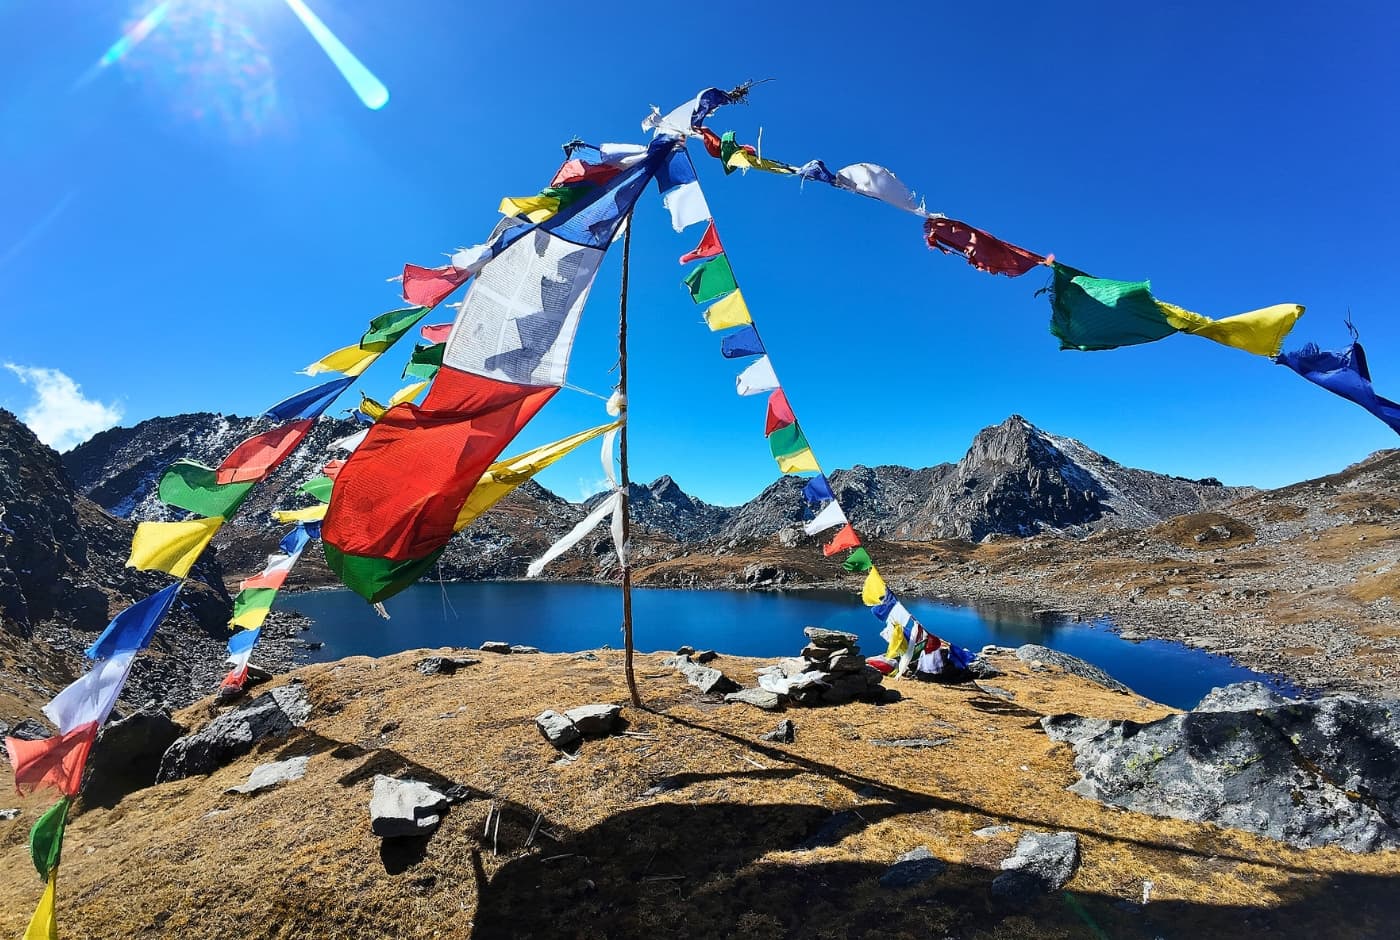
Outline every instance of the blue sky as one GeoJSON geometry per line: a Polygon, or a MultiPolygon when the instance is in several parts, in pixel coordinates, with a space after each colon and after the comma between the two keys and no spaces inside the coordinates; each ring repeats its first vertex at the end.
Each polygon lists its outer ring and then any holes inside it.
{"type": "MultiPolygon", "coordinates": [[[[80,396],[47,373],[0,371],[0,405],[24,413],[45,388],[54,433],[77,437],[104,423],[196,410],[253,413],[310,383],[294,371],[358,337],[367,318],[397,306],[392,277],[406,260],[427,265],[489,233],[501,196],[532,194],[550,179],[565,139],[634,140],[650,103],[669,109],[707,85],[776,78],[712,121],[783,161],[885,164],[938,210],[1105,278],[1151,278],[1158,297],[1215,317],[1286,301],[1309,307],[1289,342],[1341,346],[1348,309],[1362,332],[1379,392],[1400,398],[1400,227],[1400,132],[1391,118],[1400,69],[1390,47],[1398,16],[1381,5],[1167,4],[1009,4],[606,5],[308,2],[390,90],[387,107],[365,108],[282,0],[175,0],[164,23],[106,68],[93,64],[152,4],[0,1],[0,314],[6,323],[0,361],[61,372],[82,387],[80,396]]],[[[957,460],[976,431],[1015,412],[1132,466],[1269,486],[1326,473],[1398,441],[1379,421],[1268,361],[1188,336],[1100,354],[1057,351],[1040,273],[996,279],[924,247],[918,220],[859,196],[759,173],[726,177],[698,151],[700,175],[741,284],[799,418],[824,467],[957,460]]],[[[734,363],[724,360],[682,288],[676,259],[700,234],[676,235],[652,193],[638,209],[633,247],[632,447],[634,479],[670,473],[690,492],[720,504],[744,501],[777,475],[762,436],[763,400],[733,395],[734,363]]],[[[600,274],[576,344],[570,382],[605,393],[615,355],[617,257],[600,274]]],[[[517,442],[530,446],[604,420],[600,401],[565,390],[517,442]]],[[[541,481],[572,499],[599,481],[596,453],[554,467],[541,481]]],[[[369,372],[363,387],[382,398],[398,387],[396,355],[369,372]]]]}

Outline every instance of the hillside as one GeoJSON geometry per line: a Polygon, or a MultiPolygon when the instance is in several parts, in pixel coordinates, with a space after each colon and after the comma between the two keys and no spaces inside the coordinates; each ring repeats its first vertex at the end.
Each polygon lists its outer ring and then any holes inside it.
{"type": "MultiPolygon", "coordinates": [[[[1041,937],[1202,937],[1241,933],[1282,937],[1376,938],[1390,935],[1399,897],[1394,852],[1360,856],[1332,848],[1300,850],[1241,832],[1111,809],[1064,791],[1076,779],[1069,747],[1048,740],[1036,719],[1059,711],[1149,721],[1167,710],[1069,675],[997,657],[1006,674],[985,687],[901,682],[899,703],[788,710],[797,727],[794,744],[760,742],[780,715],[703,699],[657,657],[641,656],[638,670],[647,710],[626,709],[627,734],[586,742],[575,760],[565,759],[542,739],[531,719],[543,708],[626,700],[618,653],[491,657],[454,675],[424,676],[414,668],[423,651],[307,667],[277,682],[303,681],[312,707],[308,724],[213,773],[142,789],[109,806],[85,805],[68,827],[59,906],[65,938],[155,935],[197,938],[538,937],[958,937],[977,940],[1041,937]],[[390,845],[371,834],[367,809],[376,772],[469,788],[432,837],[390,845]],[[1077,834],[1079,865],[1065,889],[1020,909],[988,893],[1002,863],[1025,832],[1077,834]],[[258,764],[295,755],[309,755],[304,778],[252,796],[225,793],[258,764]],[[900,854],[927,846],[936,875],[911,887],[887,887],[879,881],[900,854]],[[930,739],[926,748],[884,746],[892,739],[930,739]],[[486,816],[495,809],[502,822],[484,837],[486,816]]],[[[17,820],[0,823],[0,931],[18,936],[40,891],[23,844],[28,827],[47,802],[27,797],[17,820]]],[[[197,727],[214,713],[206,701],[176,717],[197,727]]],[[[730,675],[749,675],[760,662],[720,657],[730,675]]]]}

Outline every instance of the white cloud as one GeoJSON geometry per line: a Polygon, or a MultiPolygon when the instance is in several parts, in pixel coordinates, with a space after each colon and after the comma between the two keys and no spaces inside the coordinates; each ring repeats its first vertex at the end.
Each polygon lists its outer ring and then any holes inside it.
{"type": "Polygon", "coordinates": [[[19,416],[41,441],[60,451],[66,450],[86,440],[98,432],[114,425],[122,418],[122,409],[115,403],[107,404],[84,397],[79,385],[63,372],[55,369],[22,366],[7,362],[3,365],[35,392],[36,402],[19,416]]]}

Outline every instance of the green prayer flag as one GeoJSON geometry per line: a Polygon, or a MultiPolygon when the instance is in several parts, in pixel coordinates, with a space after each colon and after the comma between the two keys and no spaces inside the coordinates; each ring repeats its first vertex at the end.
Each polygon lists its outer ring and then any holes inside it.
{"type": "Polygon", "coordinates": [[[870,571],[873,567],[873,563],[868,553],[864,547],[858,547],[841,563],[845,571],[856,573],[862,573],[870,571]]]}
{"type": "Polygon", "coordinates": [[[571,186],[548,187],[540,192],[539,196],[556,198],[559,202],[559,207],[561,211],[576,201],[592,188],[591,186],[575,185],[571,186]]]}
{"type": "Polygon", "coordinates": [[[309,480],[300,487],[301,491],[324,503],[329,503],[334,480],[326,476],[322,475],[309,480]]]}
{"type": "Polygon", "coordinates": [[[1064,265],[1053,263],[1054,274],[1050,294],[1052,310],[1051,332],[1061,340],[1061,349],[1102,350],[1156,341],[1176,332],[1151,294],[1149,281],[1132,282],[1095,278],[1064,265]]]}
{"type": "Polygon", "coordinates": [[[266,610],[271,608],[278,590],[274,588],[252,588],[240,591],[234,599],[232,621],[236,621],[240,615],[256,610],[266,610]]]}
{"type": "Polygon", "coordinates": [[[391,597],[414,583],[436,563],[444,549],[439,549],[424,558],[394,562],[383,558],[345,554],[328,543],[322,542],[323,548],[328,565],[346,586],[373,604],[391,597]]]}
{"type": "Polygon", "coordinates": [[[372,319],[369,324],[369,329],[362,337],[359,347],[366,350],[383,351],[392,346],[427,314],[429,307],[420,306],[395,310],[380,315],[372,319]]]}
{"type": "Polygon", "coordinates": [[[701,304],[718,298],[736,289],[737,285],[726,255],[722,254],[695,267],[684,279],[684,283],[689,290],[694,303],[701,304]]]}
{"type": "Polygon", "coordinates": [[[32,861],[41,878],[48,878],[50,871],[58,865],[61,856],[63,839],[70,799],[65,797],[39,817],[31,830],[29,842],[32,861]]]}
{"type": "Polygon", "coordinates": [[[775,430],[767,436],[772,455],[775,459],[798,453],[809,448],[809,444],[797,423],[793,423],[775,430]]]}
{"type": "Polygon", "coordinates": [[[720,158],[724,173],[727,175],[733,172],[735,168],[729,165],[729,159],[740,147],[736,140],[736,132],[730,131],[725,133],[721,136],[720,149],[720,158]]]}
{"type": "Polygon", "coordinates": [[[181,459],[172,464],[161,476],[157,489],[158,496],[165,504],[207,517],[230,516],[242,502],[257,481],[217,484],[217,470],[187,459],[181,459]]]}
{"type": "Polygon", "coordinates": [[[403,378],[413,377],[423,380],[432,380],[441,367],[446,346],[445,342],[426,346],[416,346],[408,364],[403,371],[403,378]]]}

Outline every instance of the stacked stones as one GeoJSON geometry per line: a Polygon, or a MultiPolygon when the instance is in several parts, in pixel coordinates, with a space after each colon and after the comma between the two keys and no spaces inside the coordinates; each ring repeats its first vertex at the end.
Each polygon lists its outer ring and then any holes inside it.
{"type": "Polygon", "coordinates": [[[797,705],[837,705],[859,700],[879,703],[887,700],[889,692],[881,684],[884,674],[867,665],[858,646],[858,637],[852,634],[809,625],[804,631],[809,641],[798,656],[780,660],[778,664],[758,671],[759,687],[797,705]]]}

